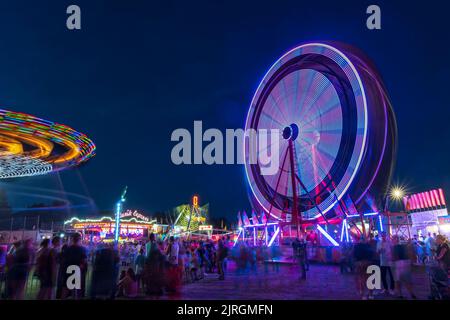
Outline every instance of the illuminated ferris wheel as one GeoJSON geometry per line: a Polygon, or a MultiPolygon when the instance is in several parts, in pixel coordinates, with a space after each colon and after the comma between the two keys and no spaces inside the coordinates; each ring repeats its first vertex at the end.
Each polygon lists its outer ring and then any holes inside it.
{"type": "Polygon", "coordinates": [[[274,218],[285,222],[290,216],[294,223],[315,223],[328,220],[336,215],[336,207],[343,201],[349,199],[360,210],[367,210],[381,202],[378,197],[384,193],[390,178],[396,147],[395,141],[396,133],[395,118],[384,88],[374,69],[360,53],[344,45],[317,43],[309,43],[294,48],[276,61],[263,78],[253,98],[246,120],[246,130],[278,130],[277,138],[270,142],[268,148],[278,145],[279,167],[274,175],[262,175],[261,164],[250,161],[250,142],[246,139],[245,152],[245,167],[254,205],[267,212],[274,218]]]}

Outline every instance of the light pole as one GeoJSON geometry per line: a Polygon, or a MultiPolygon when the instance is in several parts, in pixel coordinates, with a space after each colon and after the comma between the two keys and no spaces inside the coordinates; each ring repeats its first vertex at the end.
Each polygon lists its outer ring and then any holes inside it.
{"type": "Polygon", "coordinates": [[[384,211],[388,218],[388,232],[390,237],[392,230],[392,223],[391,214],[389,210],[389,200],[392,199],[396,201],[401,201],[405,194],[405,190],[401,187],[399,186],[395,186],[390,189],[390,190],[386,197],[384,211]]]}
{"type": "Polygon", "coordinates": [[[116,244],[117,244],[119,239],[120,233],[120,216],[122,211],[123,203],[125,202],[126,198],[125,198],[127,191],[127,186],[125,187],[120,199],[116,204],[115,219],[115,235],[114,239],[116,244]]]}

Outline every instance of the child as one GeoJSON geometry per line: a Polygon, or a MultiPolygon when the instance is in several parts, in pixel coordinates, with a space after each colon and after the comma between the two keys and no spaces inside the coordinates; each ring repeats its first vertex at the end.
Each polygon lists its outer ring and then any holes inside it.
{"type": "Polygon", "coordinates": [[[190,268],[191,254],[190,249],[186,249],[186,252],[184,256],[183,257],[184,261],[185,279],[188,284],[190,281],[190,268]]]}
{"type": "Polygon", "coordinates": [[[197,275],[197,271],[199,267],[199,263],[197,253],[195,250],[194,252],[192,252],[190,263],[191,277],[192,281],[198,281],[199,279],[197,275]]]}

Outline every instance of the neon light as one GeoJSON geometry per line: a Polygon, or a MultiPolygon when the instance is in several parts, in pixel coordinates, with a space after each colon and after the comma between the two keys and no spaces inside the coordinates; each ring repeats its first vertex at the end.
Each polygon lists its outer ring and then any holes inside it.
{"type": "Polygon", "coordinates": [[[253,241],[255,247],[256,245],[256,228],[253,228],[253,241]]]}
{"type": "Polygon", "coordinates": [[[380,231],[383,232],[384,231],[383,227],[382,218],[380,214],[378,217],[379,219],[380,231]]]}
{"type": "Polygon", "coordinates": [[[120,234],[120,217],[122,210],[122,206],[125,201],[125,197],[127,192],[127,187],[125,187],[120,199],[116,204],[115,221],[115,238],[114,238],[116,243],[118,242],[120,234]]]}
{"type": "MultiPolygon", "coordinates": [[[[352,75],[356,80],[357,84],[353,90],[359,90],[361,93],[364,122],[359,126],[364,130],[361,146],[357,155],[356,165],[355,165],[350,177],[344,187],[335,200],[327,202],[330,204],[324,209],[322,209],[323,214],[325,214],[334,207],[339,200],[344,196],[354,180],[356,175],[359,171],[368,138],[367,134],[368,126],[368,116],[367,99],[365,91],[360,75],[351,61],[343,52],[329,45],[321,43],[309,43],[297,47],[291,50],[286,53],[274,63],[266,73],[256,89],[251,102],[251,106],[248,110],[245,125],[246,129],[251,127],[251,117],[257,103],[257,99],[261,92],[269,76],[282,66],[288,56],[294,55],[298,56],[298,52],[307,48],[318,48],[323,51],[325,49],[329,50],[334,54],[338,56],[350,67],[352,75]]],[[[268,212],[272,215],[266,204],[264,203],[262,193],[256,188],[254,188],[250,174],[250,167],[246,160],[245,171],[248,183],[256,201],[268,212]]],[[[248,153],[246,149],[246,143],[243,143],[244,158],[248,159],[248,153]]],[[[311,218],[315,219],[322,215],[319,212],[316,216],[311,218]]]]}
{"type": "Polygon", "coordinates": [[[429,191],[430,196],[433,207],[436,207],[437,206],[434,195],[433,191],[429,191]]]}
{"type": "Polygon", "coordinates": [[[319,225],[317,225],[317,229],[331,242],[334,246],[339,246],[339,245],[325,230],[319,225]]]}
{"type": "MultiPolygon", "coordinates": [[[[65,221],[64,224],[72,224],[76,222],[79,223],[97,223],[105,221],[103,220],[108,220],[111,222],[115,222],[115,219],[112,218],[108,216],[106,216],[96,219],[81,219],[77,217],[74,217],[69,220],[65,221]]],[[[133,217],[134,218],[126,219],[121,219],[121,222],[131,222],[139,224],[155,224],[158,220],[154,219],[150,221],[142,221],[137,219],[133,217]]]]}
{"type": "Polygon", "coordinates": [[[270,241],[269,242],[268,247],[271,247],[274,241],[278,235],[280,231],[280,229],[278,226],[270,241]]]}
{"type": "Polygon", "coordinates": [[[267,247],[268,241],[268,230],[266,226],[265,229],[265,243],[267,247]]]}
{"type": "Polygon", "coordinates": [[[446,205],[444,194],[442,189],[438,189],[440,197],[441,202],[443,206],[447,206],[446,205]]]}
{"type": "Polygon", "coordinates": [[[29,176],[42,175],[51,172],[53,169],[52,165],[46,162],[39,159],[34,158],[21,155],[10,154],[6,153],[0,153],[0,179],[12,178],[29,176]]]}
{"type": "MultiPolygon", "coordinates": [[[[370,213],[366,213],[362,215],[365,217],[370,216],[374,216],[379,214],[379,212],[372,212],[370,213]]],[[[354,215],[347,215],[348,218],[360,217],[360,215],[356,214],[354,215]]]]}
{"type": "Polygon", "coordinates": [[[242,232],[242,229],[240,229],[238,234],[234,242],[233,247],[234,247],[239,239],[240,236],[242,232]]]}
{"type": "Polygon", "coordinates": [[[346,235],[346,241],[349,242],[350,240],[349,232],[348,231],[349,227],[346,219],[345,223],[346,227],[345,229],[346,235]]]}
{"type": "Polygon", "coordinates": [[[425,208],[425,204],[423,200],[422,194],[420,194],[422,193],[418,194],[420,204],[420,208],[423,209],[425,208]]]}
{"type": "Polygon", "coordinates": [[[438,206],[441,206],[441,204],[438,192],[437,190],[433,190],[433,192],[435,196],[436,201],[438,206]]]}
{"type": "Polygon", "coordinates": [[[80,164],[95,155],[95,145],[87,136],[74,130],[67,126],[38,118],[27,114],[9,111],[0,109],[0,150],[4,150],[0,155],[1,162],[0,178],[7,178],[29,176],[45,174],[52,171],[57,171],[80,164]],[[56,144],[59,148],[53,148],[56,144]]]}
{"type": "Polygon", "coordinates": [[[193,196],[192,201],[193,206],[196,207],[197,207],[199,202],[198,201],[198,196],[194,195],[196,196],[193,196]]]}
{"type": "Polygon", "coordinates": [[[274,222],[275,223],[259,224],[250,225],[242,226],[245,228],[250,228],[263,226],[270,225],[278,225],[278,223],[274,222]]]}
{"type": "Polygon", "coordinates": [[[346,224],[346,220],[345,218],[342,222],[341,233],[340,238],[340,242],[343,242],[344,235],[344,231],[346,224]]]}

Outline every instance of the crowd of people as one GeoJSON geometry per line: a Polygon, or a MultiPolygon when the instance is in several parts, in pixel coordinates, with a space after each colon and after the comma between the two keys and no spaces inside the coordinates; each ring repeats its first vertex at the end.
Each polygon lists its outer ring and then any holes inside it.
{"type": "Polygon", "coordinates": [[[31,240],[19,241],[13,244],[8,252],[0,255],[5,258],[3,269],[5,288],[2,298],[13,299],[23,299],[30,273],[40,281],[36,299],[59,299],[88,297],[94,299],[98,298],[135,297],[141,294],[146,295],[176,294],[182,284],[198,281],[208,274],[217,274],[218,281],[225,279],[226,261],[232,243],[229,238],[225,237],[215,242],[211,240],[200,241],[178,239],[172,236],[163,241],[151,233],[147,240],[117,245],[113,243],[82,244],[80,235],[75,233],[67,243],[57,236],[52,239],[44,239],[36,251],[31,240]],[[71,273],[66,271],[69,266],[79,266],[81,278],[81,288],[76,290],[68,290],[66,284],[71,273]],[[86,277],[90,267],[90,278],[86,277]],[[90,291],[86,290],[88,280],[90,291]]]}
{"type": "MultiPolygon", "coordinates": [[[[236,246],[229,237],[224,237],[215,242],[210,239],[197,240],[168,237],[164,240],[151,233],[148,239],[116,245],[112,243],[83,243],[80,234],[75,234],[68,240],[57,237],[42,240],[37,250],[31,240],[19,241],[13,244],[7,253],[0,246],[0,274],[4,275],[4,288],[2,298],[13,299],[23,299],[27,282],[31,276],[38,279],[39,289],[36,294],[36,299],[97,298],[113,299],[117,297],[131,298],[148,295],[177,294],[181,286],[198,281],[208,275],[216,276],[218,281],[225,280],[228,260],[234,262],[237,274],[258,274],[260,265],[264,267],[264,273],[267,274],[271,264],[273,272],[279,272],[280,265],[277,260],[282,256],[279,246],[255,246],[249,243],[239,242],[236,246]],[[70,265],[79,267],[81,284],[80,289],[68,290],[67,283],[71,273],[66,271],[70,265]]],[[[371,237],[367,239],[361,236],[357,241],[340,243],[340,270],[342,274],[354,274],[356,281],[356,289],[362,299],[374,299],[374,290],[369,289],[367,285],[368,274],[367,268],[372,265],[380,266],[382,289],[376,293],[403,298],[405,288],[411,298],[416,298],[414,291],[412,277],[412,267],[413,263],[426,265],[430,277],[431,299],[448,299],[448,281],[450,253],[448,240],[442,235],[429,235],[424,239],[415,236],[407,241],[395,235],[390,238],[386,233],[381,233],[381,237],[371,237]]],[[[297,262],[300,280],[305,282],[309,268],[311,243],[302,238],[292,241],[292,258],[297,262]]]]}
{"type": "Polygon", "coordinates": [[[367,282],[368,277],[367,268],[371,265],[380,266],[382,287],[381,294],[390,295],[403,298],[403,288],[407,291],[411,298],[416,299],[413,287],[412,274],[412,265],[417,263],[426,265],[430,279],[431,299],[448,299],[448,279],[450,258],[449,241],[442,235],[433,235],[429,234],[423,245],[425,249],[417,242],[417,235],[410,240],[406,240],[396,235],[389,238],[386,233],[382,233],[381,238],[373,237],[366,239],[362,236],[356,243],[346,243],[341,245],[341,258],[340,265],[341,273],[355,273],[358,294],[364,299],[374,299],[374,291],[368,289],[367,282]]]}

